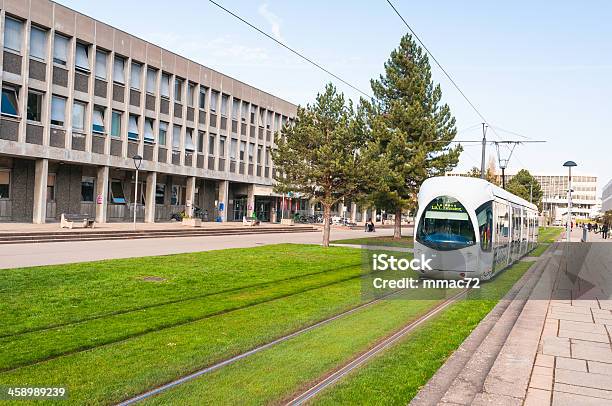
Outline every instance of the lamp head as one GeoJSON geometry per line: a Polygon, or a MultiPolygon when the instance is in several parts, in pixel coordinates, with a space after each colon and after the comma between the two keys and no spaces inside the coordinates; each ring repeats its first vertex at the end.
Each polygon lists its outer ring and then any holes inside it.
{"type": "Polygon", "coordinates": [[[135,168],[138,169],[139,169],[142,161],[142,157],[139,155],[137,154],[132,157],[134,162],[135,168]]]}
{"type": "Polygon", "coordinates": [[[573,161],[567,161],[562,165],[565,167],[575,167],[578,165],[573,161]]]}

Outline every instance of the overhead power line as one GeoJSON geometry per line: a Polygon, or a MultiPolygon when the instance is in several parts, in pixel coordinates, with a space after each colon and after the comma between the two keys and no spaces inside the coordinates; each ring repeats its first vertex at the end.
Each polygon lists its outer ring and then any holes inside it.
{"type": "Polygon", "coordinates": [[[213,4],[219,8],[268,38],[314,66],[356,91],[370,99],[374,99],[371,95],[363,91],[338,75],[329,70],[305,55],[283,43],[250,22],[213,0],[208,0],[213,4]]]}

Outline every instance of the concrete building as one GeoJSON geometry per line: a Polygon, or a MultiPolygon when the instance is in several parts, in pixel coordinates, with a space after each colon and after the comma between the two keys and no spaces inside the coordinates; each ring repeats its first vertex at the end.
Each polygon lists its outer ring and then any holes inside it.
{"type": "Polygon", "coordinates": [[[612,210],[612,180],[610,180],[603,189],[602,196],[602,205],[601,212],[604,213],[612,210]]]}
{"type": "MultiPolygon", "coordinates": [[[[0,126],[0,221],[57,221],[62,213],[88,214],[100,222],[130,220],[135,209],[140,221],[152,222],[168,220],[173,213],[200,207],[208,213],[209,220],[239,220],[255,211],[263,221],[277,221],[282,199],[272,191],[274,166],[271,160],[271,150],[282,126],[296,114],[295,105],[61,5],[47,0],[0,0],[0,64],[2,92],[0,126]],[[135,154],[143,158],[138,181],[139,196],[135,199],[135,154]]],[[[292,199],[296,209],[304,204],[298,199],[292,199]]]]}

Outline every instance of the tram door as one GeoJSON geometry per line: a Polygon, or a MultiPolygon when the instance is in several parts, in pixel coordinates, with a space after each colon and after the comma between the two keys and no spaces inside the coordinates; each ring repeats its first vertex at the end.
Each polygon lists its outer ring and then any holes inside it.
{"type": "Polygon", "coordinates": [[[518,260],[520,258],[521,244],[522,221],[521,220],[521,208],[517,206],[512,206],[512,228],[511,235],[512,233],[511,242],[511,254],[511,262],[518,260]]]}

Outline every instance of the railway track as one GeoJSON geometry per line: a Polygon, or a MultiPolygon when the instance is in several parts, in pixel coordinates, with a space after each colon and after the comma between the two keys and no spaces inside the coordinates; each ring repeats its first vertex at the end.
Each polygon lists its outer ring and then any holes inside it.
{"type": "MultiPolygon", "coordinates": [[[[265,350],[283,342],[299,336],[329,323],[347,316],[366,308],[403,291],[400,289],[355,307],[286,335],[225,360],[204,368],[128,399],[116,404],[116,406],[123,406],[132,405],[147,399],[229,365],[265,350]]],[[[412,330],[438,313],[467,293],[468,289],[465,289],[441,303],[419,318],[384,340],[367,352],[343,367],[339,370],[293,400],[288,404],[299,404],[314,396],[323,389],[332,384],[349,372],[353,370],[412,330]]]]}

